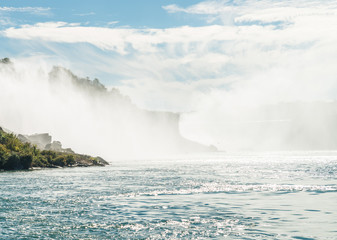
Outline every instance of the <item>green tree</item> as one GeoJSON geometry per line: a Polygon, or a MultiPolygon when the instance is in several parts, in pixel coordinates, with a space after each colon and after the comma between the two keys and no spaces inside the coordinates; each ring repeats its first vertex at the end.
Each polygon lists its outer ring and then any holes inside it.
{"type": "Polygon", "coordinates": [[[4,166],[7,161],[7,160],[9,156],[8,152],[4,145],[0,144],[0,169],[4,169],[4,166]]]}
{"type": "Polygon", "coordinates": [[[8,64],[11,63],[10,59],[6,57],[6,58],[1,59],[0,62],[4,64],[8,64]]]}
{"type": "Polygon", "coordinates": [[[23,167],[21,163],[19,155],[18,155],[15,153],[11,155],[8,158],[8,159],[4,165],[4,169],[7,170],[18,170],[23,169],[23,167]]]}
{"type": "Polygon", "coordinates": [[[76,163],[73,155],[67,155],[66,158],[66,162],[67,166],[71,166],[75,164],[76,163]]]}
{"type": "Polygon", "coordinates": [[[65,156],[59,156],[53,160],[53,163],[54,165],[63,167],[67,165],[67,162],[65,156]]]}
{"type": "Polygon", "coordinates": [[[20,161],[23,169],[28,169],[32,166],[33,156],[29,154],[24,154],[26,155],[21,155],[20,157],[20,161]]]}
{"type": "Polygon", "coordinates": [[[22,144],[18,138],[13,134],[7,134],[4,138],[4,144],[5,144],[7,149],[11,151],[15,151],[15,152],[19,151],[22,144]]]}

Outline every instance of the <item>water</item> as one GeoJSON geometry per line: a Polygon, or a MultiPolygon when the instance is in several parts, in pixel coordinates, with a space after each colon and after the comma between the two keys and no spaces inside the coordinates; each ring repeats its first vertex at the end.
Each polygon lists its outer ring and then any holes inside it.
{"type": "Polygon", "coordinates": [[[0,239],[180,239],[224,239],[337,239],[337,152],[314,152],[288,153],[238,154],[217,153],[158,159],[114,162],[107,167],[52,169],[23,172],[0,172],[0,239]]]}

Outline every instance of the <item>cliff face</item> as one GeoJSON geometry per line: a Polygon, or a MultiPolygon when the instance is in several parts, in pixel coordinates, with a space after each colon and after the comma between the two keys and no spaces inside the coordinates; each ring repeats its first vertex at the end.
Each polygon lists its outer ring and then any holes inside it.
{"type": "Polygon", "coordinates": [[[64,148],[62,147],[62,143],[59,141],[52,141],[52,136],[51,136],[47,133],[41,133],[43,134],[24,135],[20,134],[17,136],[19,140],[25,143],[29,143],[33,145],[34,145],[41,150],[50,150],[58,152],[69,153],[74,153],[74,151],[70,148],[64,148]]]}
{"type": "MultiPolygon", "coordinates": [[[[112,124],[105,129],[110,135],[108,140],[118,153],[119,150],[129,152],[133,151],[138,152],[157,153],[179,153],[205,151],[214,151],[215,149],[186,139],[181,136],[179,129],[179,125],[180,115],[177,113],[167,112],[151,111],[140,109],[135,105],[132,102],[128,97],[121,94],[118,89],[114,88],[108,89],[96,79],[92,80],[88,78],[81,78],[77,76],[70,71],[62,67],[54,67],[49,74],[49,80],[55,91],[66,84],[68,88],[76,89],[77,93],[83,98],[89,101],[90,105],[94,105],[95,111],[104,105],[108,111],[100,114],[105,115],[109,115],[109,119],[112,124]]],[[[95,117],[101,121],[100,116],[95,117]]],[[[83,129],[84,133],[86,130],[91,131],[89,129],[83,129]]]]}
{"type": "MultiPolygon", "coordinates": [[[[82,78],[77,76],[70,71],[62,67],[54,67],[50,70],[47,66],[28,65],[30,63],[12,63],[8,60],[0,64],[0,125],[5,126],[19,133],[35,133],[46,132],[51,134],[65,146],[71,146],[74,151],[103,156],[108,159],[123,157],[142,157],[158,155],[169,153],[176,153],[202,151],[208,151],[209,148],[185,139],[180,135],[179,127],[180,115],[175,113],[151,111],[140,109],[127,97],[120,93],[117,88],[107,88],[97,79],[82,78]]],[[[58,142],[52,142],[48,134],[34,136],[28,135],[20,136],[22,140],[35,144],[42,150],[50,149],[61,151],[66,151],[58,142]]]]}
{"type": "Polygon", "coordinates": [[[52,139],[52,138],[48,133],[44,133],[44,134],[25,135],[20,134],[19,133],[18,138],[20,141],[30,143],[37,146],[40,149],[44,150],[46,145],[51,143],[52,139]]]}

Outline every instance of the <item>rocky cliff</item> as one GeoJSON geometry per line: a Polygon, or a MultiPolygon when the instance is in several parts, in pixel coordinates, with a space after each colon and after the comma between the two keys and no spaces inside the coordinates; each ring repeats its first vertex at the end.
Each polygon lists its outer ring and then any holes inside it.
{"type": "MultiPolygon", "coordinates": [[[[185,139],[181,136],[179,128],[180,115],[178,113],[151,111],[138,108],[128,97],[120,93],[118,89],[114,87],[107,88],[97,79],[82,78],[77,76],[69,70],[62,67],[55,66],[50,69],[34,65],[27,67],[28,63],[22,64],[13,63],[9,60],[3,60],[0,64],[0,88],[2,92],[0,96],[0,125],[8,127],[16,132],[25,133],[44,132],[51,133],[56,139],[61,141],[66,146],[70,146],[77,152],[83,152],[88,154],[101,155],[108,159],[123,157],[140,157],[166,154],[205,151],[214,150],[206,146],[185,139]]],[[[36,135],[23,135],[18,137],[23,141],[34,144],[41,150],[54,150],[71,153],[72,149],[64,149],[59,142],[53,142],[48,134],[40,134],[36,135]]]]}
{"type": "MultiPolygon", "coordinates": [[[[117,126],[116,134],[120,128],[124,128],[128,131],[128,135],[132,135],[132,139],[126,139],[131,146],[133,142],[137,142],[137,144],[147,152],[154,152],[158,150],[163,152],[174,153],[199,152],[202,151],[216,151],[215,146],[207,146],[188,140],[181,136],[179,128],[180,114],[178,113],[159,111],[152,111],[141,109],[132,103],[129,97],[125,96],[116,88],[107,89],[98,79],[91,80],[88,78],[81,78],[72,73],[71,71],[62,67],[54,67],[49,74],[49,81],[57,88],[63,81],[67,81],[69,87],[79,89],[79,94],[96,105],[99,99],[103,99],[105,104],[111,108],[111,112],[112,120],[119,122],[123,126],[117,126]],[[136,133],[142,133],[137,135],[136,133]],[[147,141],[149,144],[145,144],[147,141]]],[[[112,133],[117,139],[120,137],[113,132],[112,133]]],[[[123,137],[121,137],[121,141],[123,141],[123,137]]]]}

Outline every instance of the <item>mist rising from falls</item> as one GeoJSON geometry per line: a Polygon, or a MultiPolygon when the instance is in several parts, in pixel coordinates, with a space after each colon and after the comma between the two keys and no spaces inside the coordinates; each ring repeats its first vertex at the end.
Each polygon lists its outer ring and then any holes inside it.
{"type": "Polygon", "coordinates": [[[222,150],[337,150],[337,102],[318,101],[319,97],[324,95],[324,89],[331,89],[331,84],[326,84],[317,99],[302,101],[295,99],[301,97],[300,84],[296,87],[298,95],[293,94],[285,100],[275,97],[267,91],[262,91],[257,84],[248,89],[241,86],[231,92],[221,92],[217,95],[207,94],[196,105],[195,111],[180,115],[172,113],[141,110],[131,102],[129,98],[120,94],[117,89],[108,90],[96,80],[76,77],[72,72],[61,67],[54,67],[43,61],[30,63],[26,60],[19,60],[12,64],[0,64],[0,126],[21,134],[50,133],[54,140],[62,141],[64,147],[70,147],[77,152],[103,156],[108,159],[123,157],[141,157],[164,154],[210,150],[205,147],[182,138],[180,134],[188,139],[207,145],[213,145],[222,150]]]}
{"type": "Polygon", "coordinates": [[[220,150],[237,151],[272,151],[333,150],[337,150],[337,102],[285,102],[281,103],[238,106],[234,101],[231,108],[211,109],[189,113],[182,116],[181,123],[182,134],[191,139],[207,144],[215,144],[220,150]]]}
{"type": "Polygon", "coordinates": [[[91,80],[77,77],[69,71],[60,67],[52,67],[45,64],[36,64],[18,61],[13,64],[0,64],[0,125],[15,132],[24,134],[41,133],[46,132],[51,134],[55,140],[61,141],[64,147],[70,147],[77,152],[103,156],[108,159],[127,156],[138,157],[157,154],[181,152],[186,151],[186,146],[191,147],[192,144],[180,136],[178,126],[179,116],[173,113],[157,112],[151,112],[138,109],[127,97],[121,95],[116,89],[108,90],[96,80],[91,80]]]}

